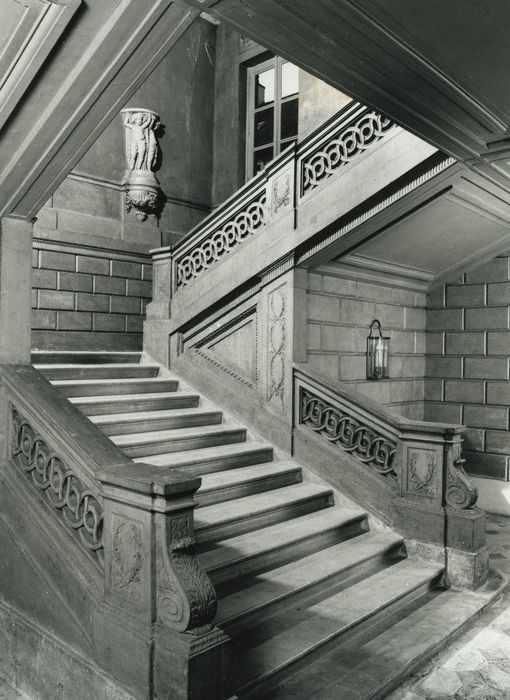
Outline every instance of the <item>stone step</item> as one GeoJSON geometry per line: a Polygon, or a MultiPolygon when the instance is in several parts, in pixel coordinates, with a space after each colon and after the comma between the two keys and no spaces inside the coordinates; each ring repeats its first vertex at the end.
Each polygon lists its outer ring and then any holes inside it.
{"type": "Polygon", "coordinates": [[[157,377],[159,373],[159,365],[141,365],[136,363],[90,364],[63,364],[37,364],[33,366],[49,380],[56,380],[69,379],[73,380],[90,379],[142,378],[157,377]]]}
{"type": "Polygon", "coordinates": [[[69,401],[75,405],[87,416],[124,413],[132,413],[135,406],[139,411],[151,411],[182,408],[198,407],[200,399],[199,395],[185,392],[161,392],[159,393],[134,394],[76,397],[70,397],[69,401]]]}
{"type": "Polygon", "coordinates": [[[198,557],[201,564],[216,585],[248,574],[252,574],[285,564],[366,531],[368,526],[365,512],[341,508],[335,506],[268,527],[216,542],[199,551],[198,557]]]}
{"type": "Polygon", "coordinates": [[[326,595],[308,606],[284,611],[281,615],[274,616],[249,629],[234,640],[233,647],[237,652],[232,665],[238,679],[235,685],[239,698],[259,698],[299,668],[300,661],[309,664],[339,644],[347,644],[367,630],[424,595],[438,584],[443,572],[443,567],[416,559],[405,559],[360,581],[348,588],[332,595],[326,595]]]}
{"type": "Polygon", "coordinates": [[[218,425],[191,427],[177,429],[111,436],[111,441],[124,451],[126,455],[132,458],[137,457],[146,457],[174,452],[193,450],[227,444],[237,443],[246,441],[246,428],[239,426],[229,426],[222,424],[218,425]]]}
{"type": "Polygon", "coordinates": [[[329,547],[280,567],[234,581],[230,587],[226,586],[220,589],[221,594],[216,623],[230,635],[238,634],[241,629],[257,624],[262,619],[276,614],[290,606],[302,605],[305,599],[321,591],[330,590],[334,587],[335,591],[345,588],[403,556],[402,551],[403,540],[400,536],[381,533],[365,532],[348,540],[329,547]]]}
{"type": "Polygon", "coordinates": [[[81,351],[50,351],[36,350],[31,352],[31,360],[33,364],[93,364],[132,363],[140,363],[141,352],[127,351],[89,351],[85,352],[81,351]]]}
{"type": "Polygon", "coordinates": [[[250,442],[231,444],[194,450],[162,454],[145,457],[134,458],[134,462],[141,462],[163,467],[184,469],[188,474],[195,476],[223,471],[232,468],[237,468],[271,461],[273,457],[273,448],[269,443],[250,442]]]}
{"type": "Polygon", "coordinates": [[[131,395],[149,393],[164,393],[176,391],[179,383],[175,380],[163,379],[155,377],[151,378],[103,379],[63,380],[53,380],[52,383],[66,398],[79,397],[91,397],[117,395],[127,394],[131,395]]]}
{"type": "Polygon", "coordinates": [[[90,420],[107,436],[146,432],[158,430],[173,429],[204,425],[220,424],[222,420],[222,411],[207,410],[196,408],[182,408],[178,409],[147,411],[91,416],[90,420]]]}
{"type": "Polygon", "coordinates": [[[206,506],[266,491],[291,485],[301,481],[301,468],[294,462],[283,461],[260,464],[249,467],[245,467],[207,474],[202,477],[202,485],[197,494],[197,499],[200,506],[206,506]]]}
{"type": "Polygon", "coordinates": [[[228,502],[200,508],[195,513],[195,531],[198,543],[202,544],[262,528],[329,507],[333,502],[333,493],[330,487],[309,483],[301,483],[287,487],[228,501],[228,502]]]}
{"type": "MultiPolygon", "coordinates": [[[[276,687],[267,693],[250,695],[268,700],[337,700],[342,697],[357,700],[370,700],[384,698],[414,672],[421,667],[472,623],[473,618],[489,604],[493,597],[484,592],[467,594],[449,590],[439,589],[424,596],[415,608],[393,616],[387,624],[372,628],[368,639],[361,638],[360,642],[341,644],[276,687]]],[[[430,688],[425,697],[452,697],[445,687],[430,688]]],[[[502,582],[491,581],[485,588],[492,585],[496,588],[502,582]]]]}

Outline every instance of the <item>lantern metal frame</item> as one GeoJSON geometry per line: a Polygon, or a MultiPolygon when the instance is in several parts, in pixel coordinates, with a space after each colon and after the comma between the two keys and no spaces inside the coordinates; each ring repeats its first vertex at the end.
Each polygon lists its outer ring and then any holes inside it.
{"type": "Polygon", "coordinates": [[[367,338],[366,367],[366,376],[367,380],[375,381],[389,378],[389,352],[390,338],[383,336],[381,324],[378,319],[374,319],[370,326],[370,332],[367,338]],[[378,331],[378,335],[374,334],[378,331]]]}

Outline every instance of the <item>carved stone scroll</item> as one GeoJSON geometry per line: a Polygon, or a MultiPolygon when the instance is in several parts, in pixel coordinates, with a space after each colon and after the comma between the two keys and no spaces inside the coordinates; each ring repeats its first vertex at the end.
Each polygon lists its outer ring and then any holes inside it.
{"type": "Polygon", "coordinates": [[[352,454],[360,461],[373,467],[381,475],[395,479],[397,475],[395,462],[396,450],[396,443],[378,432],[372,427],[362,423],[346,409],[331,404],[322,398],[305,389],[301,388],[300,413],[300,423],[307,426],[330,442],[344,451],[352,454]]]}
{"type": "Polygon", "coordinates": [[[330,177],[342,166],[350,162],[359,154],[366,150],[373,144],[380,139],[394,126],[393,122],[371,110],[369,110],[354,122],[343,127],[302,162],[302,184],[303,194],[315,188],[326,178],[330,177]]]}
{"type": "Polygon", "coordinates": [[[145,221],[150,214],[159,219],[161,204],[161,189],[154,172],[158,165],[161,154],[156,134],[160,125],[159,116],[150,110],[138,109],[123,109],[122,113],[123,123],[125,128],[127,169],[124,181],[126,189],[126,208],[127,212],[134,208],[136,217],[141,221],[145,221]]]}
{"type": "Polygon", "coordinates": [[[195,541],[192,535],[192,513],[169,517],[156,514],[156,533],[158,578],[157,608],[159,621],[180,632],[201,628],[211,624],[215,617],[217,606],[216,592],[208,576],[199,565],[194,551],[195,541]]]}
{"type": "Polygon", "coordinates": [[[15,464],[30,477],[32,482],[47,498],[52,507],[56,509],[65,525],[77,533],[83,545],[103,564],[104,559],[103,540],[103,506],[99,499],[88,489],[83,484],[73,471],[48,445],[29,423],[16,409],[12,408],[11,421],[12,441],[10,455],[15,464]]]}
{"type": "Polygon", "coordinates": [[[478,497],[478,489],[472,480],[465,472],[463,466],[465,460],[461,458],[461,443],[454,443],[448,451],[447,462],[447,478],[445,498],[446,505],[457,510],[463,510],[473,508],[476,504],[478,497]]]}

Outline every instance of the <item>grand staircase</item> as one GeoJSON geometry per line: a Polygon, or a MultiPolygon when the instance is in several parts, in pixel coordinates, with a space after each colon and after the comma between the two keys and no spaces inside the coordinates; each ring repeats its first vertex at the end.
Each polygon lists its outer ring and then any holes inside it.
{"type": "Polygon", "coordinates": [[[333,490],[287,456],[278,454],[274,447],[230,419],[206,399],[184,387],[158,365],[142,364],[138,353],[35,352],[33,364],[64,395],[136,463],[183,469],[202,478],[195,518],[198,559],[214,583],[220,603],[216,622],[232,639],[233,688],[239,698],[305,699],[381,698],[438,649],[485,605],[479,595],[463,595],[442,587],[443,566],[407,556],[402,538],[389,531],[371,529],[367,512],[343,505],[333,490]]]}

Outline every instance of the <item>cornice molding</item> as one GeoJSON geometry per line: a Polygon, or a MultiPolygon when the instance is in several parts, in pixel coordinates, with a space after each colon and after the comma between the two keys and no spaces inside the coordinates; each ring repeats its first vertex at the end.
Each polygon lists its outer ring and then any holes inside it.
{"type": "Polygon", "coordinates": [[[65,29],[82,3],[83,0],[34,0],[13,0],[25,8],[19,22],[0,55],[0,129],[2,128],[46,59],[62,35],[65,29]]]}

